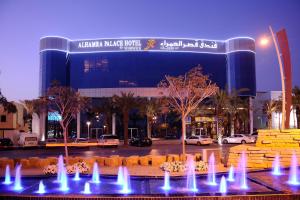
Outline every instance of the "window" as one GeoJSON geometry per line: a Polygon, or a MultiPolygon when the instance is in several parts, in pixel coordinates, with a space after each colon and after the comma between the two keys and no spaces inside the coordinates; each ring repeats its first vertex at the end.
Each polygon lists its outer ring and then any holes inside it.
{"type": "Polygon", "coordinates": [[[6,115],[1,115],[0,118],[0,122],[6,122],[6,115]]]}
{"type": "Polygon", "coordinates": [[[25,141],[37,141],[37,137],[25,137],[25,141]]]}

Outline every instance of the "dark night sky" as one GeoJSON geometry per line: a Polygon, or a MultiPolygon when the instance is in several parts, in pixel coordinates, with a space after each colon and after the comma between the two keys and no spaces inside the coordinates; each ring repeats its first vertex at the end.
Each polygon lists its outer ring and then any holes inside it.
{"type": "MultiPolygon", "coordinates": [[[[188,38],[226,39],[237,36],[250,36],[257,40],[263,36],[269,34],[268,25],[272,25],[274,31],[284,27],[287,29],[292,57],[293,73],[293,85],[300,85],[300,27],[299,23],[300,17],[300,0],[294,0],[160,0],[54,0],[0,0],[0,87],[4,95],[10,100],[18,100],[34,98],[38,96],[39,74],[39,38],[48,35],[55,35],[64,36],[72,39],[87,38],[104,38],[146,36],[152,36],[188,38]]],[[[280,74],[275,49],[273,45],[263,48],[257,45],[256,61],[257,87],[258,91],[280,90],[280,74]]]]}

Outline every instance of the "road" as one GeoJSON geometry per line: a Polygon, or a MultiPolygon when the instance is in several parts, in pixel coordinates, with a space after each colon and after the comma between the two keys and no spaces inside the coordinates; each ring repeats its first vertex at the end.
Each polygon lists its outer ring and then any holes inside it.
{"type": "MultiPolygon", "coordinates": [[[[181,154],[181,145],[179,140],[154,140],[152,147],[142,147],[124,146],[122,145],[116,148],[103,148],[97,147],[75,148],[69,148],[69,156],[83,156],[87,157],[96,156],[106,156],[115,155],[126,156],[137,155],[141,156],[146,155],[156,155],[177,154],[181,154]]],[[[64,153],[64,148],[58,147],[60,148],[44,148],[24,149],[2,150],[0,152],[0,157],[18,158],[37,157],[42,157],[57,156],[64,153]]],[[[228,144],[221,146],[217,144],[213,144],[206,146],[186,145],[186,153],[200,153],[202,149],[213,148],[221,148],[224,156],[228,153],[229,148],[234,146],[237,144],[228,144]]]]}

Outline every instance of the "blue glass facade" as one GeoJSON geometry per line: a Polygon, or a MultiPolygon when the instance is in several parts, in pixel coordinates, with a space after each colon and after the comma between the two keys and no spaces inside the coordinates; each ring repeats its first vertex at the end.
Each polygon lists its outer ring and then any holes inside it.
{"type": "Polygon", "coordinates": [[[190,69],[200,64],[203,68],[204,73],[209,75],[212,80],[222,87],[226,84],[226,56],[221,54],[214,54],[181,53],[177,52],[173,53],[165,52],[106,52],[104,53],[78,54],[72,54],[69,56],[71,68],[70,71],[70,85],[75,88],[114,88],[118,87],[122,88],[131,87],[156,87],[159,82],[163,79],[165,75],[181,75],[185,73],[190,69]]]}
{"type": "Polygon", "coordinates": [[[69,74],[69,65],[66,52],[61,51],[49,50],[51,51],[46,51],[40,52],[40,95],[44,94],[49,87],[53,82],[54,81],[58,81],[60,85],[66,86],[70,85],[69,80],[70,75],[69,74]]]}
{"type": "Polygon", "coordinates": [[[76,89],[111,88],[141,88],[146,87],[155,88],[165,75],[179,75],[183,74],[193,67],[201,64],[204,74],[209,75],[210,79],[223,89],[227,87],[230,90],[243,88],[248,89],[241,95],[248,96],[255,96],[256,92],[255,65],[255,44],[253,40],[248,38],[238,38],[225,41],[210,41],[207,44],[206,41],[200,40],[193,43],[189,40],[185,43],[185,41],[172,39],[173,44],[167,40],[159,39],[161,47],[155,47],[154,39],[150,40],[132,40],[137,45],[134,50],[127,50],[119,46],[129,44],[127,40],[119,40],[113,39],[109,41],[96,40],[89,42],[73,41],[65,38],[53,37],[46,37],[41,39],[40,64],[40,92],[42,95],[55,79],[62,85],[70,86],[76,89]],[[194,51],[190,49],[200,42],[202,47],[194,51]],[[184,45],[189,48],[188,52],[184,49],[184,45]],[[175,50],[165,50],[166,47],[174,49],[175,50]],[[107,45],[108,50],[102,45],[107,45]],[[115,49],[117,45],[121,49],[115,49]],[[152,47],[153,49],[147,50],[152,47]]]}

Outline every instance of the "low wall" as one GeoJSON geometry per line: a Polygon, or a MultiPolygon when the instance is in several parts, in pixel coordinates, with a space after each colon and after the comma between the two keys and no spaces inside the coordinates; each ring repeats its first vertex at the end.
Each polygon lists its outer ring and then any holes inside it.
{"type": "Polygon", "coordinates": [[[300,140],[300,129],[291,129],[282,131],[278,130],[258,130],[258,137],[255,146],[247,145],[240,145],[230,148],[227,164],[228,165],[238,166],[239,159],[243,151],[247,156],[247,168],[271,168],[276,155],[279,154],[280,158],[280,162],[281,166],[286,167],[290,166],[291,158],[294,152],[297,157],[300,165],[300,148],[299,144],[300,140]]]}
{"type": "MultiPolygon", "coordinates": [[[[69,156],[68,164],[73,164],[77,162],[86,162],[89,166],[93,166],[93,162],[97,162],[99,166],[107,166],[111,167],[126,166],[133,166],[137,165],[146,166],[156,166],[158,167],[165,162],[180,161],[185,161],[190,154],[186,154],[184,157],[182,154],[170,154],[166,155],[158,155],[136,156],[122,157],[117,155],[113,155],[109,157],[102,157],[98,156],[90,157],[75,157],[69,156]]],[[[23,169],[39,168],[43,168],[51,164],[57,164],[58,158],[56,157],[38,158],[40,157],[30,157],[28,158],[16,159],[4,158],[0,158],[0,168],[4,169],[8,164],[12,169],[16,164],[21,164],[23,169]]],[[[203,160],[201,154],[194,154],[193,157],[195,161],[203,160]]]]}

